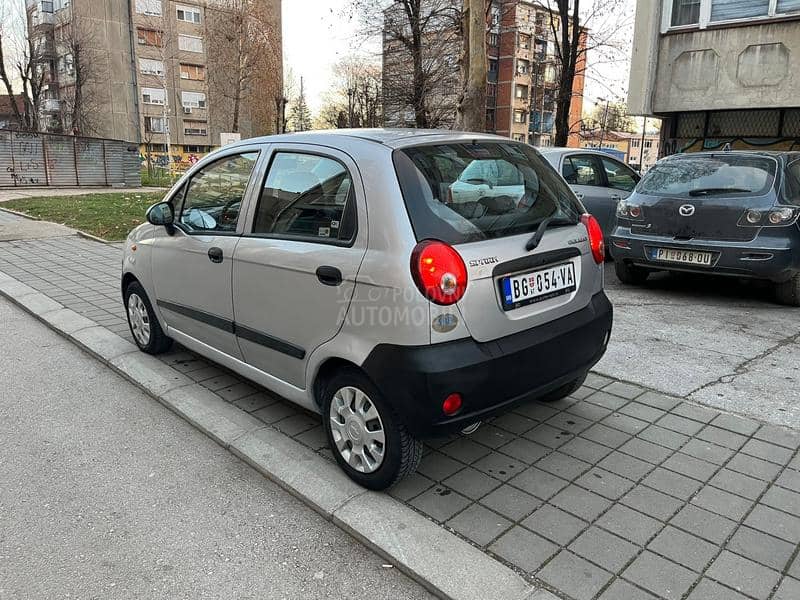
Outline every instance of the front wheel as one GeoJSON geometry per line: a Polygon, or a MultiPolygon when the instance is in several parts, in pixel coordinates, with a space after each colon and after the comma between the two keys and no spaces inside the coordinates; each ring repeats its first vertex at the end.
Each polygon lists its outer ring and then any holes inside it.
{"type": "Polygon", "coordinates": [[[614,266],[617,277],[622,284],[635,285],[640,285],[646,281],[650,272],[644,268],[635,266],[620,260],[615,260],[614,266]]]}
{"type": "Polygon", "coordinates": [[[777,300],[782,304],[796,307],[800,306],[800,272],[785,282],[777,284],[776,283],[775,292],[777,300]]]}
{"type": "Polygon", "coordinates": [[[369,379],[356,369],[344,369],[326,383],[322,405],[323,420],[330,447],[337,462],[349,477],[362,486],[372,490],[382,490],[391,486],[416,469],[422,456],[422,443],[411,435],[369,379]]]}
{"type": "Polygon", "coordinates": [[[133,281],[127,286],[123,297],[125,304],[129,327],[135,343],[141,351],[154,355],[166,352],[172,346],[172,340],[165,334],[158,321],[148,297],[139,281],[133,281]]]}

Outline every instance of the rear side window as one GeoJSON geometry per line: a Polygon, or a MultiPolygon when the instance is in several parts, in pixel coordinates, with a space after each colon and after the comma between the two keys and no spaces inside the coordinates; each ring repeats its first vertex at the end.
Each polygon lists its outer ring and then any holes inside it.
{"type": "Polygon", "coordinates": [[[773,186],[776,174],[777,162],[772,158],[760,156],[728,154],[728,155],[684,156],[659,162],[647,172],[637,188],[638,193],[661,196],[685,197],[762,195],[767,193],[773,186]]]}
{"type": "Polygon", "coordinates": [[[457,244],[533,232],[543,220],[550,217],[572,223],[578,223],[581,209],[570,189],[544,159],[530,147],[512,142],[478,142],[417,146],[394,151],[394,162],[402,193],[417,240],[436,239],[452,244],[457,244]]]}
{"type": "Polygon", "coordinates": [[[275,156],[270,167],[256,210],[253,233],[272,236],[305,238],[314,241],[349,241],[354,237],[356,221],[353,181],[346,167],[337,160],[317,155],[287,152],[279,152],[275,156]]]}

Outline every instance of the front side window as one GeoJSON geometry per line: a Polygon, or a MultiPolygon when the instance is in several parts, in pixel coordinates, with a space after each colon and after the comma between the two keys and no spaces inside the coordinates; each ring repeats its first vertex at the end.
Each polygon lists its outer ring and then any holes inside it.
{"type": "Polygon", "coordinates": [[[346,167],[337,160],[316,155],[287,152],[278,152],[272,161],[256,211],[253,234],[302,238],[313,241],[330,242],[346,242],[353,238],[356,227],[356,214],[353,181],[346,167]]]}
{"type": "Polygon", "coordinates": [[[650,169],[642,180],[637,191],[643,194],[685,198],[696,197],[721,196],[763,195],[773,186],[776,173],[776,160],[769,158],[750,155],[727,154],[729,155],[708,155],[694,156],[686,155],[660,162],[650,169]]]}
{"type": "Polygon", "coordinates": [[[603,182],[598,163],[592,156],[573,156],[565,159],[562,166],[562,174],[564,178],[568,183],[573,185],[602,186],[603,182]]]}
{"type": "Polygon", "coordinates": [[[609,187],[628,192],[632,191],[635,187],[639,180],[638,176],[634,171],[623,164],[609,159],[602,158],[601,161],[605,171],[609,187]]]}
{"type": "Polygon", "coordinates": [[[179,214],[179,223],[183,229],[190,233],[215,232],[235,232],[237,226],[244,197],[252,171],[259,152],[249,152],[223,158],[203,168],[191,178],[179,214]]]}
{"type": "Polygon", "coordinates": [[[527,145],[510,142],[476,142],[418,146],[395,151],[393,158],[403,197],[417,240],[436,239],[452,244],[457,244],[531,233],[547,218],[553,217],[554,222],[577,223],[581,211],[570,190],[539,154],[527,145]]]}

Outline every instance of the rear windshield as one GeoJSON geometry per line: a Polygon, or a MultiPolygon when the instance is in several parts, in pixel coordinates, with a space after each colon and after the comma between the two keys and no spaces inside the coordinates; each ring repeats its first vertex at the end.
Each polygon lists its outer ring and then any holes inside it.
{"type": "Polygon", "coordinates": [[[647,172],[637,188],[638,193],[650,195],[686,197],[760,195],[767,193],[774,183],[776,171],[776,161],[768,157],[732,155],[685,157],[659,162],[647,172]]]}
{"type": "Polygon", "coordinates": [[[394,162],[403,195],[417,240],[436,239],[452,244],[456,244],[533,232],[543,220],[552,217],[551,226],[578,223],[582,209],[569,188],[547,162],[531,148],[519,143],[476,142],[418,146],[399,150],[394,153],[394,162]]]}

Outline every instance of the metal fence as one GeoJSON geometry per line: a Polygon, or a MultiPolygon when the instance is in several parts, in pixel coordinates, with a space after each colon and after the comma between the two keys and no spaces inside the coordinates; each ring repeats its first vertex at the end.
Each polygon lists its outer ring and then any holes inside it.
{"type": "Polygon", "coordinates": [[[0,187],[19,187],[110,186],[139,187],[141,182],[139,152],[136,144],[123,141],[6,130],[0,130],[0,187]]]}

